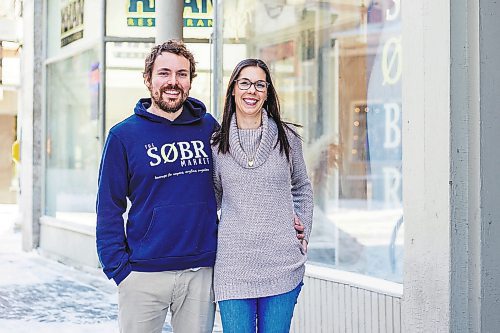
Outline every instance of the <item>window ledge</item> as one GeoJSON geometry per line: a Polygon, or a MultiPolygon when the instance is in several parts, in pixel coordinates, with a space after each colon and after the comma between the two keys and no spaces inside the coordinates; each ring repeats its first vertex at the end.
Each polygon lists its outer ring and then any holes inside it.
{"type": "Polygon", "coordinates": [[[403,284],[401,284],[360,274],[351,272],[334,269],[329,267],[325,267],[312,264],[306,264],[306,276],[314,278],[349,285],[362,289],[380,293],[387,295],[401,298],[403,294],[403,284]]]}

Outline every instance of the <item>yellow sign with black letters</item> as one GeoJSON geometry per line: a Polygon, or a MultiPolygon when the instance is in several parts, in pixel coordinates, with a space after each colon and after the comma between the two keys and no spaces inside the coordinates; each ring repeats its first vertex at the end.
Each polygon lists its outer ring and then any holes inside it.
{"type": "MultiPolygon", "coordinates": [[[[184,27],[202,28],[213,27],[213,0],[184,0],[184,27]]],[[[155,0],[128,0],[127,19],[127,26],[132,27],[155,27],[155,0]]],[[[166,0],[158,0],[162,2],[166,0]]]]}

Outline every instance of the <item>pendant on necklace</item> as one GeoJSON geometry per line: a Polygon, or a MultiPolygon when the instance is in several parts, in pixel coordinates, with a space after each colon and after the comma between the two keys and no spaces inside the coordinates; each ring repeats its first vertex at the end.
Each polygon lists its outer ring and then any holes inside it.
{"type": "Polygon", "coordinates": [[[248,165],[249,167],[253,167],[254,163],[254,161],[252,160],[248,160],[248,165]]]}

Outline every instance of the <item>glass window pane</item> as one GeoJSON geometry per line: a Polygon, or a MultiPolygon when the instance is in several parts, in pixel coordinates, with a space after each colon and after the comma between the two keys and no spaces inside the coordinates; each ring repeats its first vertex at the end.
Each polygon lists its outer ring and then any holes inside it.
{"type": "Polygon", "coordinates": [[[154,43],[110,42],[106,44],[106,80],[105,89],[106,93],[105,120],[106,134],[112,126],[133,114],[133,109],[139,98],[150,96],[143,81],[142,73],[144,69],[144,60],[154,43]]]}
{"type": "Polygon", "coordinates": [[[225,1],[223,7],[223,77],[226,86],[234,65],[244,58],[255,57],[263,59],[271,69],[285,119],[303,125],[304,151],[315,195],[315,218],[309,248],[309,259],[313,262],[398,282],[402,282],[402,255],[403,245],[401,185],[401,87],[400,0],[365,1],[345,0],[315,1],[297,0],[246,1],[225,1]]]}
{"type": "Polygon", "coordinates": [[[95,223],[95,201],[98,167],[100,153],[98,116],[99,86],[99,64],[96,50],[88,50],[76,56],[47,65],[47,113],[45,214],[54,217],[67,220],[95,223]]]}

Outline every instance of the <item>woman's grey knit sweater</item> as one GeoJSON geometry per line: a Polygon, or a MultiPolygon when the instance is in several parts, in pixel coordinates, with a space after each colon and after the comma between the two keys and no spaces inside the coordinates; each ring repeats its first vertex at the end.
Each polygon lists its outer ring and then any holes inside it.
{"type": "Polygon", "coordinates": [[[221,217],[219,226],[217,255],[214,271],[214,288],[216,301],[231,299],[255,298],[280,294],[293,290],[303,279],[306,257],[303,253],[293,225],[294,212],[305,226],[305,237],[308,241],[311,230],[313,210],[313,194],[303,158],[301,140],[287,130],[288,139],[291,147],[289,164],[284,154],[279,152],[279,143],[276,147],[278,130],[276,125],[264,109],[262,117],[262,128],[253,130],[238,130],[234,115],[230,127],[230,151],[226,154],[219,154],[216,147],[212,147],[214,160],[214,180],[217,196],[221,209],[221,217]],[[248,158],[255,160],[253,166],[248,166],[248,158]]]}

